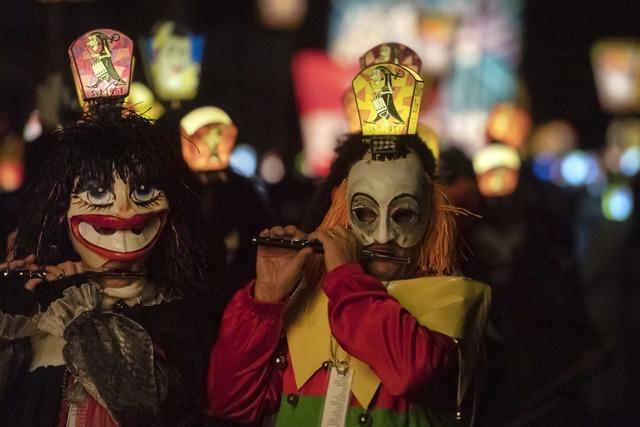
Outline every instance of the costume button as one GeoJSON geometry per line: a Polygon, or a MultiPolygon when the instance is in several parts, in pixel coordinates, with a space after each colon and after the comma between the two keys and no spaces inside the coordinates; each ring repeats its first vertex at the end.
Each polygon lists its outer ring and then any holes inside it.
{"type": "Polygon", "coordinates": [[[112,309],[115,312],[121,312],[125,310],[126,306],[125,302],[121,299],[119,299],[113,304],[112,309]]]}
{"type": "Polygon", "coordinates": [[[371,420],[372,422],[371,416],[367,413],[363,413],[358,416],[358,424],[367,426],[371,425],[371,420]]]}
{"type": "Polygon", "coordinates": [[[299,396],[295,394],[289,394],[287,397],[287,401],[289,404],[294,406],[297,405],[299,398],[299,396]]]}
{"type": "Polygon", "coordinates": [[[331,362],[329,361],[324,361],[321,366],[323,370],[324,369],[326,370],[329,369],[331,366],[331,362]]]}
{"type": "Polygon", "coordinates": [[[278,355],[274,360],[273,362],[275,366],[279,369],[285,369],[287,365],[286,357],[283,355],[278,355]]]}

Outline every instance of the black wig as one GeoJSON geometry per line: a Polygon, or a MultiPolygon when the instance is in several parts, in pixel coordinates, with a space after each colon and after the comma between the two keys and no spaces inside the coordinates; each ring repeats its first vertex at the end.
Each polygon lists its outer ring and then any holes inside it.
{"type": "Polygon", "coordinates": [[[168,295],[190,295],[206,289],[207,271],[198,232],[200,224],[198,199],[193,189],[196,184],[194,176],[183,161],[178,150],[166,137],[147,120],[127,110],[114,106],[94,105],[81,119],[54,132],[44,142],[47,151],[38,170],[27,184],[14,248],[16,258],[23,258],[31,254],[36,254],[36,262],[42,265],[56,264],[77,257],[69,241],[66,217],[71,195],[78,183],[93,180],[108,186],[112,183],[114,173],[131,185],[145,184],[153,186],[164,192],[169,204],[168,218],[159,240],[153,249],[146,263],[147,277],[154,282],[168,295]]]}

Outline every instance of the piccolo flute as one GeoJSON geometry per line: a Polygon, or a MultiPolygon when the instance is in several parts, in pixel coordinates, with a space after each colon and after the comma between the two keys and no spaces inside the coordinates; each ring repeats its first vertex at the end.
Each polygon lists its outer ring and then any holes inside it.
{"type": "MultiPolygon", "coordinates": [[[[0,280],[27,279],[45,279],[48,272],[44,267],[40,267],[36,270],[33,270],[21,268],[0,271],[0,280]]],[[[95,279],[100,278],[119,278],[123,279],[136,278],[140,278],[144,276],[144,272],[118,271],[86,271],[77,275],[83,275],[89,278],[95,279]]]]}
{"type": "MultiPolygon", "coordinates": [[[[275,237],[259,237],[253,236],[252,241],[253,245],[270,246],[294,250],[300,250],[308,247],[312,248],[314,253],[323,254],[324,250],[321,242],[297,239],[291,239],[275,237]]],[[[401,257],[378,251],[363,249],[359,255],[360,258],[366,260],[380,260],[406,264],[410,263],[409,257],[401,257]]]]}

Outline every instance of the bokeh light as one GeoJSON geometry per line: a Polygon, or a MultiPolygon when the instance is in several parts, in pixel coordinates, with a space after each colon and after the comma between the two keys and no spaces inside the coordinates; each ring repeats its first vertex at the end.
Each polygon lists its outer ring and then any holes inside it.
{"type": "Polygon", "coordinates": [[[260,175],[264,181],[270,184],[275,184],[279,182],[284,178],[285,174],[285,167],[283,162],[279,155],[275,151],[271,151],[264,154],[260,164],[260,175]]]}
{"type": "Polygon", "coordinates": [[[593,45],[591,54],[592,63],[599,100],[602,107],[609,112],[620,112],[637,111],[640,107],[638,92],[638,83],[640,79],[640,68],[636,65],[640,60],[640,51],[637,40],[615,39],[604,39],[598,41],[593,45]]]}
{"type": "Polygon", "coordinates": [[[487,197],[496,197],[509,195],[515,191],[519,180],[519,172],[521,163],[518,154],[514,148],[500,144],[491,144],[477,152],[473,159],[473,167],[477,176],[478,186],[481,193],[487,197]]]}
{"type": "Polygon", "coordinates": [[[31,142],[33,141],[42,135],[43,129],[38,110],[33,110],[30,114],[24,128],[23,133],[23,138],[25,142],[31,142]]]}
{"type": "Polygon", "coordinates": [[[487,127],[487,134],[492,141],[502,142],[515,148],[520,148],[529,132],[531,125],[531,120],[528,113],[523,109],[518,107],[511,103],[500,103],[492,110],[487,127]]]}
{"type": "Polygon", "coordinates": [[[22,163],[14,159],[4,159],[0,161],[0,193],[5,192],[12,192],[18,190],[23,183],[24,171],[24,167],[22,163]]]}
{"type": "Polygon", "coordinates": [[[297,153],[294,158],[294,166],[297,172],[301,175],[307,178],[313,178],[313,174],[308,166],[306,159],[306,155],[303,149],[297,153]]]}
{"type": "Polygon", "coordinates": [[[629,177],[636,175],[640,169],[640,146],[633,146],[626,149],[622,154],[619,161],[619,168],[621,172],[625,175],[629,177]]]}
{"type": "Polygon", "coordinates": [[[235,171],[242,175],[247,177],[252,176],[255,174],[257,166],[257,154],[255,150],[252,146],[246,144],[242,144],[237,146],[231,156],[230,165],[235,171]]]}
{"type": "Polygon", "coordinates": [[[308,7],[307,0],[258,0],[257,3],[260,21],[267,28],[277,30],[292,30],[298,28],[301,24],[306,14],[308,7]]]}
{"type": "Polygon", "coordinates": [[[631,190],[627,185],[611,185],[602,196],[602,212],[607,220],[621,222],[626,221],[630,216],[633,210],[634,204],[634,198],[631,190]]]}
{"type": "Polygon", "coordinates": [[[565,154],[576,147],[577,143],[577,137],[575,129],[568,122],[560,120],[555,120],[538,126],[533,131],[528,146],[528,151],[531,156],[535,158],[540,155],[547,153],[551,153],[559,157],[565,154]]]}
{"type": "Polygon", "coordinates": [[[557,184],[563,183],[569,186],[582,186],[594,182],[597,177],[598,170],[597,163],[593,157],[582,151],[577,150],[570,153],[563,158],[561,162],[560,169],[561,174],[560,177],[562,181],[557,184]]]}
{"type": "Polygon", "coordinates": [[[557,165],[560,160],[552,153],[543,153],[533,158],[532,165],[532,169],[535,176],[539,179],[544,182],[551,182],[553,177],[554,170],[557,169],[557,165]]]}

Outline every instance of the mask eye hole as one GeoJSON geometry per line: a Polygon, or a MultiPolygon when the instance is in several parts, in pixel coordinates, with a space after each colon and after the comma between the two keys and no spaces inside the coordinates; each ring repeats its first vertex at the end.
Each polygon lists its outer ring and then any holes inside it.
{"type": "Polygon", "coordinates": [[[418,213],[410,209],[397,209],[392,215],[393,221],[399,225],[408,225],[414,223],[418,218],[418,213]]]}
{"type": "Polygon", "coordinates": [[[365,223],[370,224],[377,219],[377,214],[373,209],[364,207],[360,207],[353,210],[354,214],[358,220],[365,223]]]}
{"type": "Polygon", "coordinates": [[[104,206],[109,205],[113,202],[115,198],[112,192],[103,187],[96,187],[86,191],[84,194],[84,197],[89,204],[97,206],[104,206]]]}
{"type": "Polygon", "coordinates": [[[141,184],[136,187],[131,193],[131,199],[138,203],[143,203],[148,202],[156,197],[158,192],[154,187],[149,185],[141,184]]]}

